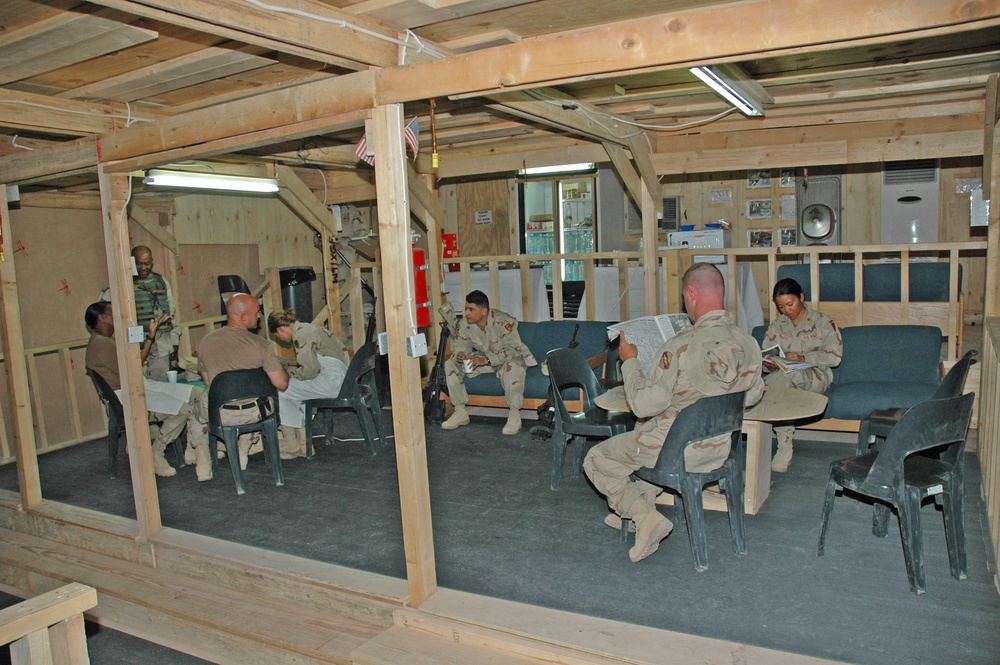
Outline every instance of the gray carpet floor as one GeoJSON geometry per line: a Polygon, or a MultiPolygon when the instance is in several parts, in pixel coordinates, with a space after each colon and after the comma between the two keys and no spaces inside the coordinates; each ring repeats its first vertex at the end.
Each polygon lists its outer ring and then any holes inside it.
{"type": "MultiPolygon", "coordinates": [[[[850,455],[852,447],[843,443],[805,442],[799,445],[790,471],[776,476],[761,514],[747,517],[747,557],[734,556],[725,513],[710,513],[707,518],[709,570],[696,573],[684,529],[676,530],[652,557],[634,565],[618,533],[602,524],[608,506],[583,478],[573,477],[567,460],[561,491],[549,491],[551,443],[533,441],[526,430],[511,438],[499,435],[503,420],[474,417],[471,425],[450,433],[428,427],[427,446],[439,586],[579,613],[862,664],[959,663],[971,665],[1000,663],[1000,600],[990,568],[976,456],[967,454],[966,526],[970,577],[962,582],[950,578],[940,511],[930,502],[923,509],[927,593],[916,597],[908,588],[896,519],[886,539],[871,536],[871,505],[843,495],[836,500],[825,557],[816,554],[822,499],[830,461],[850,455]]],[[[241,543],[402,578],[405,574],[394,451],[390,445],[371,458],[362,442],[320,444],[315,459],[284,461],[285,487],[275,487],[262,457],[252,457],[245,477],[246,495],[237,497],[225,460],[215,481],[198,484],[190,466],[173,478],[158,480],[164,525],[241,543]]],[[[40,457],[44,497],[119,515],[133,514],[131,489],[124,459],[118,480],[107,479],[104,442],[98,441],[40,457]]],[[[355,418],[345,413],[336,434],[344,439],[360,436],[355,418]]],[[[0,469],[0,488],[16,489],[16,472],[11,466],[0,469]]],[[[391,429],[390,412],[384,412],[386,427],[391,429]]]]}

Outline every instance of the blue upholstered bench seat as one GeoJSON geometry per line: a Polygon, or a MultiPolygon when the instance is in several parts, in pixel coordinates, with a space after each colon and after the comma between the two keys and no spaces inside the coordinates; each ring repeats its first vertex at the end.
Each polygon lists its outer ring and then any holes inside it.
{"type": "MultiPolygon", "coordinates": [[[[545,361],[547,353],[553,349],[567,347],[572,337],[574,328],[577,324],[581,326],[577,335],[578,349],[585,358],[592,358],[608,349],[607,322],[591,321],[562,320],[541,322],[518,322],[518,332],[522,341],[528,346],[539,365],[528,369],[524,394],[527,399],[547,399],[549,385],[549,378],[541,373],[540,364],[545,361]]],[[[503,397],[503,388],[494,374],[485,374],[466,380],[466,388],[474,404],[474,396],[503,397]]]]}
{"type": "MultiPolygon", "coordinates": [[[[941,332],[937,327],[917,325],[872,325],[841,328],[844,345],[843,361],[833,371],[833,383],[825,393],[829,401],[823,417],[847,420],[861,420],[873,410],[912,406],[930,398],[940,381],[941,332]]],[[[767,327],[757,326],[752,333],[759,342],[763,339],[767,327]]]]}

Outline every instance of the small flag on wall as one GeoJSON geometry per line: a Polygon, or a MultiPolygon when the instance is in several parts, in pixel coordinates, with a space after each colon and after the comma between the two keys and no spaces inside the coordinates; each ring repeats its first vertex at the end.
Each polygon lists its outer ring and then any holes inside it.
{"type": "Polygon", "coordinates": [[[414,117],[406,126],[404,130],[404,139],[406,143],[412,150],[414,160],[416,159],[419,148],[419,127],[418,118],[414,117]]]}
{"type": "MultiPolygon", "coordinates": [[[[418,117],[414,117],[406,126],[404,130],[404,140],[413,153],[414,160],[416,159],[419,149],[419,126],[418,117]]],[[[355,153],[358,158],[374,167],[374,155],[368,155],[367,134],[363,134],[356,146],[355,153]]]]}

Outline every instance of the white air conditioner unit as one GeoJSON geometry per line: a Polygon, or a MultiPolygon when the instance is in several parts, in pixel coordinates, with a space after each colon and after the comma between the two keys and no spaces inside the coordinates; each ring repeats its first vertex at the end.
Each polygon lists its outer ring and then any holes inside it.
{"type": "Polygon", "coordinates": [[[936,160],[912,160],[908,161],[885,163],[883,172],[881,216],[881,244],[901,244],[930,243],[938,241],[940,184],[939,169],[936,160]]]}

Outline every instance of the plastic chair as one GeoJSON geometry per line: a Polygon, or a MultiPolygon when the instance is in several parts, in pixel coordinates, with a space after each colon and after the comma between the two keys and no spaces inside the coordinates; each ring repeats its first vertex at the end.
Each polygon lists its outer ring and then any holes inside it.
{"type": "Polygon", "coordinates": [[[213,476],[218,468],[217,449],[218,439],[223,439],[238,495],[245,494],[241,476],[238,440],[241,435],[251,432],[261,432],[265,456],[272,469],[276,485],[283,486],[278,443],[278,392],[263,369],[236,370],[223,372],[214,377],[209,388],[208,402],[209,432],[209,447],[213,476]],[[222,425],[221,420],[221,409],[227,404],[238,400],[270,398],[273,412],[254,423],[238,425],[222,425]]]}
{"type": "MultiPolygon", "coordinates": [[[[857,456],[863,454],[876,444],[878,439],[885,439],[906,412],[907,408],[874,410],[860,422],[856,451],[857,456]]],[[[930,399],[934,400],[960,396],[964,388],[969,369],[975,361],[979,351],[970,350],[948,371],[930,399]]]]}
{"type": "Polygon", "coordinates": [[[98,395],[106,410],[108,423],[108,433],[107,438],[109,477],[114,480],[117,476],[117,462],[120,438],[125,429],[123,407],[114,391],[103,377],[88,368],[86,372],[93,382],[98,395]]]}
{"type": "Polygon", "coordinates": [[[238,275],[217,275],[217,281],[220,297],[221,314],[226,315],[226,294],[241,293],[250,294],[251,290],[243,278],[238,275]]]}
{"type": "Polygon", "coordinates": [[[951,573],[955,579],[965,579],[967,575],[964,530],[964,478],[962,454],[971,417],[974,393],[919,403],[907,411],[889,434],[881,449],[832,463],[825,498],[817,555],[822,556],[837,488],[843,488],[876,499],[876,508],[872,529],[874,536],[886,537],[890,506],[898,511],[904,557],[911,591],[918,594],[925,593],[925,583],[920,509],[922,500],[930,496],[941,495],[946,539],[951,573]],[[936,458],[913,453],[939,448],[941,454],[936,458]]]}
{"type": "Polygon", "coordinates": [[[574,477],[581,476],[585,440],[589,438],[605,439],[631,430],[635,423],[635,416],[629,412],[608,411],[595,405],[593,400],[603,393],[594,372],[580,352],[572,347],[550,351],[546,356],[552,393],[555,397],[554,433],[552,437],[553,453],[550,488],[554,491],[559,489],[567,442],[571,440],[575,445],[573,465],[574,477]],[[570,413],[565,405],[563,390],[582,389],[583,411],[579,413],[570,413]]]}
{"type": "Polygon", "coordinates": [[[378,453],[374,443],[375,434],[384,446],[388,441],[384,433],[381,412],[381,407],[375,379],[377,344],[373,342],[362,346],[355,354],[349,366],[337,397],[325,399],[312,399],[304,401],[305,413],[306,455],[309,459],[314,455],[313,444],[313,418],[319,414],[323,415],[324,439],[328,444],[333,436],[334,411],[352,409],[358,417],[364,437],[373,457],[378,453]]]}
{"type": "MultiPolygon", "coordinates": [[[[116,479],[117,475],[118,457],[121,436],[125,433],[125,423],[123,406],[119,398],[104,378],[92,370],[86,368],[86,374],[90,377],[94,384],[100,400],[105,407],[108,421],[108,434],[107,438],[109,478],[116,479]]],[[[184,467],[183,449],[186,443],[186,430],[182,432],[171,444],[174,448],[177,468],[184,467]]]]}
{"type": "MultiPolygon", "coordinates": [[[[675,498],[675,518],[678,523],[686,522],[689,541],[695,561],[695,569],[700,572],[707,569],[707,551],[705,518],[702,493],[705,485],[716,481],[725,493],[734,551],[738,556],[746,555],[744,502],[746,451],[745,443],[741,433],[745,396],[745,391],[716,396],[704,397],[680,411],[670,429],[655,465],[651,468],[639,468],[633,475],[649,483],[673,490],[679,494],[675,498]],[[685,470],[684,452],[691,444],[725,434],[731,434],[731,448],[726,461],[717,469],[703,473],[692,473],[685,470]]],[[[626,537],[629,520],[622,520],[622,538],[626,537]]]]}

